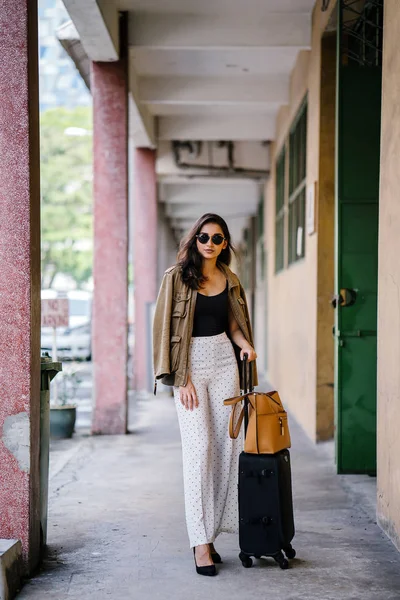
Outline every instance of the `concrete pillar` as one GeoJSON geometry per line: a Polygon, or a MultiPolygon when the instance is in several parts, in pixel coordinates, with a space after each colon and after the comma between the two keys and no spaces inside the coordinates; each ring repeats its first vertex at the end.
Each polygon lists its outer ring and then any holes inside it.
{"type": "Polygon", "coordinates": [[[31,571],[39,561],[40,539],[39,504],[39,438],[40,416],[40,208],[39,165],[37,4],[35,0],[2,0],[0,4],[0,54],[1,58],[0,81],[0,356],[0,538],[19,538],[22,542],[25,572],[31,571]]]}
{"type": "Polygon", "coordinates": [[[96,434],[124,434],[127,430],[127,319],[128,284],[128,190],[127,65],[126,57],[122,57],[118,62],[92,64],[91,88],[93,97],[94,137],[94,279],[93,320],[94,406],[92,432],[96,434]]]}
{"type": "Polygon", "coordinates": [[[400,51],[398,42],[400,31],[400,15],[398,2],[394,0],[386,0],[384,17],[381,152],[379,224],[378,303],[377,438],[377,516],[379,524],[400,550],[400,413],[400,367],[400,269],[399,256],[400,250],[400,204],[399,199],[400,177],[400,113],[399,109],[400,79],[394,75],[400,68],[400,51]]]}
{"type": "Polygon", "coordinates": [[[135,188],[133,242],[134,268],[135,330],[134,372],[134,386],[137,391],[149,390],[151,386],[151,340],[148,326],[150,305],[157,299],[157,195],[155,163],[155,152],[147,149],[135,149],[135,165],[134,182],[135,188]]]}

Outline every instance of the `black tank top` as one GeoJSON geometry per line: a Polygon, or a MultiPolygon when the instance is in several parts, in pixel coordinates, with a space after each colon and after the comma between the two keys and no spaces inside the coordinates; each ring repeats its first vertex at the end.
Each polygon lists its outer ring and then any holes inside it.
{"type": "Polygon", "coordinates": [[[206,296],[200,293],[197,294],[192,335],[192,337],[201,337],[218,335],[227,331],[228,327],[228,282],[224,291],[217,295],[211,296],[206,296]]]}

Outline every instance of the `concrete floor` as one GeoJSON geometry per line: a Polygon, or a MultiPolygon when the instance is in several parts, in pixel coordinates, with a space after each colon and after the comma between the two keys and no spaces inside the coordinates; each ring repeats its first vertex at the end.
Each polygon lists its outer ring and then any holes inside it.
{"type": "Polygon", "coordinates": [[[176,600],[272,599],[277,600],[400,600],[400,554],[376,525],[373,512],[374,480],[369,478],[344,478],[335,475],[330,446],[315,448],[295,423],[291,423],[293,441],[292,460],[296,529],[294,543],[298,556],[288,571],[281,571],[272,559],[258,560],[252,569],[244,569],[238,559],[238,543],[235,535],[222,535],[215,544],[225,560],[216,578],[207,578],[196,575],[187,539],[184,518],[179,434],[172,400],[164,395],[138,401],[131,412],[136,427],[131,435],[120,437],[90,437],[80,434],[72,440],[55,444],[52,453],[50,493],[49,554],[40,573],[27,583],[18,597],[22,599],[55,600],[91,599],[176,600]]]}

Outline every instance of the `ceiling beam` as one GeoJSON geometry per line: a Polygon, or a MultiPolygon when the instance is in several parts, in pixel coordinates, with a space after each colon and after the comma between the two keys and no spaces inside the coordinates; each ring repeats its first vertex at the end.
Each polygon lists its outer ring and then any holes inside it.
{"type": "Polygon", "coordinates": [[[240,212],[252,211],[257,205],[260,195],[260,187],[256,182],[240,183],[236,186],[232,180],[230,186],[222,186],[212,183],[208,185],[194,184],[190,186],[184,185],[163,185],[163,201],[167,204],[174,205],[175,210],[179,212],[188,210],[190,212],[197,209],[198,204],[207,204],[217,206],[229,211],[231,207],[236,209],[240,207],[240,212]]]}
{"type": "MultiPolygon", "coordinates": [[[[211,176],[206,177],[191,175],[188,179],[185,172],[182,177],[182,174],[166,175],[158,175],[158,180],[162,186],[168,189],[170,186],[179,185],[177,186],[188,185],[195,185],[206,186],[210,185],[227,186],[232,186],[233,184],[232,178],[226,177],[227,178],[211,176]]],[[[261,185],[257,183],[243,178],[242,179],[238,178],[233,181],[236,190],[240,186],[246,186],[261,185]]]]}
{"type": "Polygon", "coordinates": [[[272,109],[289,102],[289,76],[266,76],[258,78],[250,77],[246,78],[228,77],[221,78],[211,77],[144,77],[139,80],[140,101],[144,104],[202,105],[213,106],[217,104],[231,105],[250,104],[249,108],[251,111],[251,105],[271,105],[272,109]]]}
{"type": "MultiPolygon", "coordinates": [[[[170,217],[170,221],[172,225],[172,227],[177,228],[188,229],[192,227],[194,223],[201,215],[206,214],[205,211],[203,211],[201,206],[199,206],[197,212],[192,216],[182,218],[178,217],[170,217]]],[[[228,226],[231,228],[233,221],[246,222],[247,219],[252,216],[256,213],[256,211],[250,212],[244,215],[237,215],[239,216],[231,215],[229,211],[222,212],[221,210],[217,209],[219,214],[228,221],[228,226]]],[[[216,210],[214,207],[214,211],[216,210]]]]}
{"type": "Polygon", "coordinates": [[[69,20],[58,28],[56,32],[57,37],[60,43],[63,47],[74,63],[87,87],[90,92],[90,74],[91,62],[83,48],[80,38],[75,26],[71,20],[69,20]]]}
{"type": "Polygon", "coordinates": [[[149,47],[162,49],[203,48],[262,47],[266,46],[310,48],[311,38],[311,15],[307,13],[271,13],[267,16],[249,19],[238,18],[226,12],[225,15],[161,14],[135,13],[130,15],[128,40],[130,46],[149,47]]]}
{"type": "MultiPolygon", "coordinates": [[[[195,219],[199,213],[204,214],[208,212],[214,212],[216,209],[216,204],[205,200],[201,202],[199,200],[195,205],[185,204],[166,204],[166,215],[172,218],[187,219],[195,219]]],[[[257,208],[257,203],[254,207],[253,203],[244,205],[243,198],[241,202],[242,203],[228,206],[217,205],[218,210],[225,209],[225,214],[228,210],[229,215],[233,218],[246,217],[255,212],[257,208]]]]}
{"type": "Polygon", "coordinates": [[[275,138],[275,119],[274,115],[268,116],[261,115],[249,116],[240,116],[230,115],[226,117],[198,116],[194,115],[192,116],[160,117],[158,120],[158,135],[160,140],[212,140],[214,141],[225,140],[237,141],[242,140],[250,141],[254,140],[259,141],[266,141],[275,138]]]}
{"type": "Polygon", "coordinates": [[[119,14],[113,2],[109,2],[109,0],[63,0],[66,9],[78,32],[83,48],[91,61],[108,62],[113,61],[117,61],[119,57],[119,14]]]}
{"type": "Polygon", "coordinates": [[[133,142],[134,147],[141,148],[156,148],[155,123],[154,118],[141,108],[140,110],[131,93],[129,95],[129,135],[133,142]]]}
{"type": "Polygon", "coordinates": [[[146,148],[155,148],[157,144],[155,125],[155,119],[150,113],[147,106],[142,105],[139,100],[139,94],[137,76],[132,66],[129,70],[129,135],[133,141],[135,147],[146,148]]]}

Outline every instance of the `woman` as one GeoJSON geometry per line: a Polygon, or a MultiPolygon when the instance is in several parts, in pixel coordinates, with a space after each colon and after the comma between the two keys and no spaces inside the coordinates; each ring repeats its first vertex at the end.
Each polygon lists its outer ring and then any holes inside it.
{"type": "MultiPolygon", "coordinates": [[[[160,378],[166,385],[173,385],[182,441],[186,519],[190,545],[193,549],[197,573],[210,576],[216,574],[215,563],[222,560],[212,544],[220,532],[236,532],[238,516],[237,501],[237,464],[242,445],[242,439],[231,440],[228,435],[229,412],[223,404],[223,400],[239,394],[240,389],[238,365],[232,341],[240,350],[240,360],[247,353],[250,362],[256,358],[245,295],[238,278],[229,268],[232,252],[230,233],[224,220],[216,214],[204,214],[194,225],[180,246],[177,264],[165,272],[157,302],[154,324],[154,361],[156,381],[160,378]]],[[[256,368],[253,362],[253,381],[257,384],[256,368]]]]}

